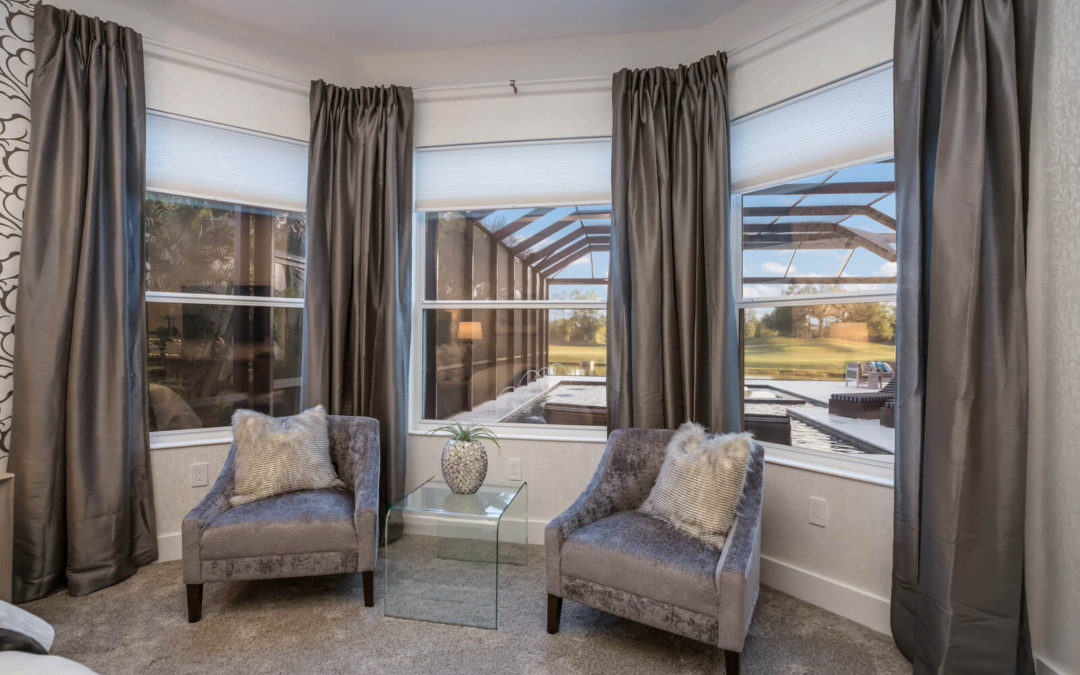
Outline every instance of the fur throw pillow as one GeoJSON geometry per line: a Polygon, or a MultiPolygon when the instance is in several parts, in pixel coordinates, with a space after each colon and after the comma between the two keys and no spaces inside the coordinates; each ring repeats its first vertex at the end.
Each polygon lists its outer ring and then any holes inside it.
{"type": "Polygon", "coordinates": [[[679,529],[721,550],[732,524],[743,492],[751,443],[751,434],[710,435],[698,424],[687,422],[680,427],[667,446],[665,458],[651,492],[639,509],[643,512],[666,521],[679,529]]]}

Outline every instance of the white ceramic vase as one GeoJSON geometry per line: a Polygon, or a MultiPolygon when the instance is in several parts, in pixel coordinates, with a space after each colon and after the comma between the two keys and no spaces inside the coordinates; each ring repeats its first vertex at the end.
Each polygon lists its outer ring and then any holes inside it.
{"type": "Polygon", "coordinates": [[[458,494],[473,494],[477,492],[485,479],[488,466],[487,454],[483,444],[479,441],[462,441],[451,439],[444,446],[441,457],[441,466],[443,477],[452,491],[458,494]]]}

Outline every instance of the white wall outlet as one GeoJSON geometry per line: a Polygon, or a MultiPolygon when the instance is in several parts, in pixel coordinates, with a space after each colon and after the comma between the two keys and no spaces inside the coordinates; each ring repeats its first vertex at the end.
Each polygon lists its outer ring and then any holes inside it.
{"type": "Polygon", "coordinates": [[[191,487],[200,487],[208,485],[208,463],[196,463],[191,465],[190,483],[191,487]]]}
{"type": "Polygon", "coordinates": [[[518,481],[523,480],[523,468],[521,459],[514,458],[508,460],[508,479],[518,481]]]}
{"type": "Polygon", "coordinates": [[[817,497],[809,497],[809,512],[808,519],[810,524],[816,525],[822,527],[826,527],[828,519],[828,504],[827,500],[817,497]]]}

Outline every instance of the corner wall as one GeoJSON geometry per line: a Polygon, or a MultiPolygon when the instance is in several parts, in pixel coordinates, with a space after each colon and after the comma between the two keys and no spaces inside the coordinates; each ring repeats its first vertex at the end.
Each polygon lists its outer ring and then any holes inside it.
{"type": "Polygon", "coordinates": [[[1080,62],[1080,4],[1073,0],[1043,0],[1040,6],[1032,140],[1028,247],[1029,359],[1030,391],[1026,582],[1032,642],[1040,673],[1080,673],[1080,526],[1080,448],[1080,416],[1076,415],[1080,392],[1080,267],[1080,242],[1076,220],[1080,209],[1080,62]]]}

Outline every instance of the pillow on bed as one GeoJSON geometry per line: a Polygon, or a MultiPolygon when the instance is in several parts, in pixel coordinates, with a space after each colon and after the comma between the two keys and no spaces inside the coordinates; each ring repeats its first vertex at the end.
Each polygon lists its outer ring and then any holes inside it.
{"type": "Polygon", "coordinates": [[[55,632],[50,624],[29,612],[4,601],[0,601],[0,651],[24,651],[36,654],[47,654],[54,640],[55,632]]]}
{"type": "Polygon", "coordinates": [[[711,435],[700,425],[688,422],[682,425],[667,446],[665,458],[651,492],[640,507],[641,511],[665,521],[718,549],[722,549],[734,519],[743,491],[751,442],[750,434],[711,435]]]}
{"type": "Polygon", "coordinates": [[[234,461],[234,487],[229,499],[231,505],[236,506],[264,498],[293,491],[346,487],[338,477],[330,458],[326,410],[321,405],[293,416],[276,418],[249,410],[237,410],[233,417],[233,434],[236,447],[234,461]]]}

